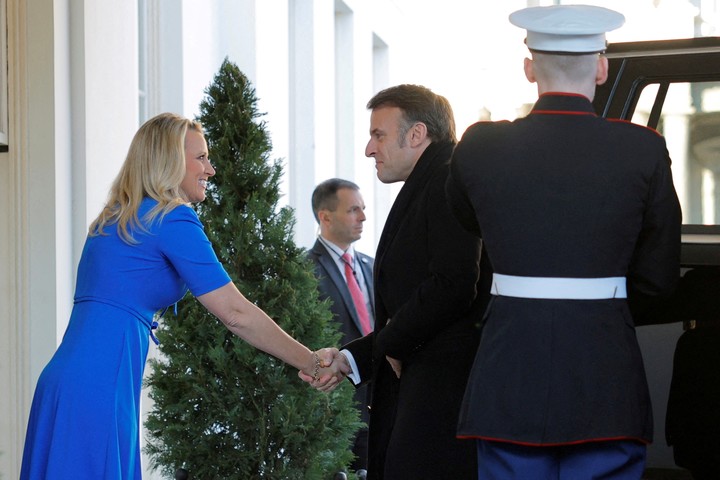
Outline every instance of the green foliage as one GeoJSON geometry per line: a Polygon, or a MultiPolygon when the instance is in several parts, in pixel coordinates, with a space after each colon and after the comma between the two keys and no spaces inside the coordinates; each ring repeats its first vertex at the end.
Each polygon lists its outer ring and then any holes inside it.
{"type": "MultiPolygon", "coordinates": [[[[188,295],[178,306],[177,315],[166,314],[158,334],[162,359],[151,363],[152,372],[147,381],[155,405],[145,424],[148,434],[147,451],[157,469],[170,476],[178,468],[187,468],[192,479],[328,479],[351,462],[350,441],[360,425],[352,397],[353,387],[346,382],[330,394],[319,393],[298,379],[296,369],[254,348],[227,331],[199,302],[188,295]]],[[[226,60],[206,91],[199,119],[205,128],[211,160],[216,170],[205,201],[196,208],[221,262],[243,294],[266,311],[288,333],[312,349],[338,344],[339,334],[327,304],[319,301],[312,265],[305,259],[305,252],[294,244],[292,233],[294,216],[291,208],[278,209],[281,162],[269,163],[270,141],[257,109],[254,89],[238,68],[226,60]]]]}

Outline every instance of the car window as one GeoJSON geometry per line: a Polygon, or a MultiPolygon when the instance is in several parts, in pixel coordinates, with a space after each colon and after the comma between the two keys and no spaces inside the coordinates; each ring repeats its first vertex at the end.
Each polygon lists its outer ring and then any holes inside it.
{"type": "Polygon", "coordinates": [[[675,185],[683,209],[683,224],[706,225],[720,224],[720,82],[665,82],[663,83],[650,83],[642,89],[631,119],[634,123],[651,126],[656,123],[658,131],[665,136],[668,148],[673,164],[672,168],[675,185]]]}

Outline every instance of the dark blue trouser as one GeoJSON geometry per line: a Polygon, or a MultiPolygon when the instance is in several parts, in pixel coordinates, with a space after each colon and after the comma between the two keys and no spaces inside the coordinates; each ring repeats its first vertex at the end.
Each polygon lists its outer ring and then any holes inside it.
{"type": "Polygon", "coordinates": [[[480,440],[476,443],[478,447],[478,480],[508,480],[513,479],[534,480],[641,480],[644,471],[646,456],[646,445],[632,441],[608,441],[549,447],[526,446],[509,443],[480,440]]]}

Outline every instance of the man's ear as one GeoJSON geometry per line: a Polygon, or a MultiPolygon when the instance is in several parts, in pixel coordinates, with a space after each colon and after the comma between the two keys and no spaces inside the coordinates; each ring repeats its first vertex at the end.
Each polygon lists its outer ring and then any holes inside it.
{"type": "Polygon", "coordinates": [[[604,56],[600,55],[598,59],[598,64],[596,78],[596,85],[600,85],[604,84],[607,80],[608,76],[608,59],[604,56]]]}
{"type": "Polygon", "coordinates": [[[322,209],[318,211],[318,220],[321,227],[324,225],[326,226],[329,224],[330,220],[330,211],[326,209],[322,209]]]}
{"type": "Polygon", "coordinates": [[[416,147],[422,144],[427,138],[427,126],[422,122],[416,122],[411,128],[409,132],[410,134],[410,138],[409,142],[412,147],[416,147]]]}
{"type": "Polygon", "coordinates": [[[536,78],[534,70],[533,60],[529,58],[526,57],[524,60],[524,69],[525,75],[527,79],[530,83],[536,83],[536,78]]]}

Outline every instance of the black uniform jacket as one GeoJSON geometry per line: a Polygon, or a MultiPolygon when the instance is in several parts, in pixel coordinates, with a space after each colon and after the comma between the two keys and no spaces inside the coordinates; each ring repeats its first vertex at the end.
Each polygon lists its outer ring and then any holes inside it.
{"type": "MultiPolygon", "coordinates": [[[[468,129],[455,150],[446,192],[460,222],[481,235],[495,271],[504,275],[577,278],[626,277],[630,295],[661,295],[673,290],[679,277],[680,228],[681,216],[664,139],[656,131],[627,122],[611,121],[596,116],[587,97],[569,94],[544,94],[527,117],[511,122],[477,123],[468,129]]],[[[652,410],[642,360],[627,300],[550,300],[504,297],[501,292],[490,301],[485,317],[482,340],[465,395],[458,435],[530,445],[553,445],[617,439],[652,440],[652,410]]]]}
{"type": "Polygon", "coordinates": [[[479,239],[465,231],[450,213],[444,190],[453,143],[432,143],[424,152],[396,198],[383,230],[376,254],[375,269],[376,324],[374,333],[345,346],[355,358],[363,380],[372,382],[368,479],[443,478],[464,479],[477,477],[474,443],[456,439],[457,418],[466,382],[479,339],[478,321],[487,299],[478,293],[489,291],[489,281],[481,286],[481,245],[479,239]],[[402,375],[399,381],[386,360],[385,355],[402,360],[402,375]]]}
{"type": "MultiPolygon", "coordinates": [[[[334,321],[338,322],[342,334],[341,343],[346,343],[363,336],[359,318],[346,282],[336,263],[334,258],[320,240],[317,240],[308,254],[308,258],[315,264],[315,274],[319,281],[318,289],[322,300],[329,298],[332,302],[330,307],[334,321]]],[[[360,266],[364,280],[370,296],[370,302],[374,312],[373,258],[355,250],[356,264],[360,266]]],[[[366,424],[369,420],[367,405],[367,387],[361,387],[356,390],[355,399],[360,408],[361,418],[366,424]]]]}

